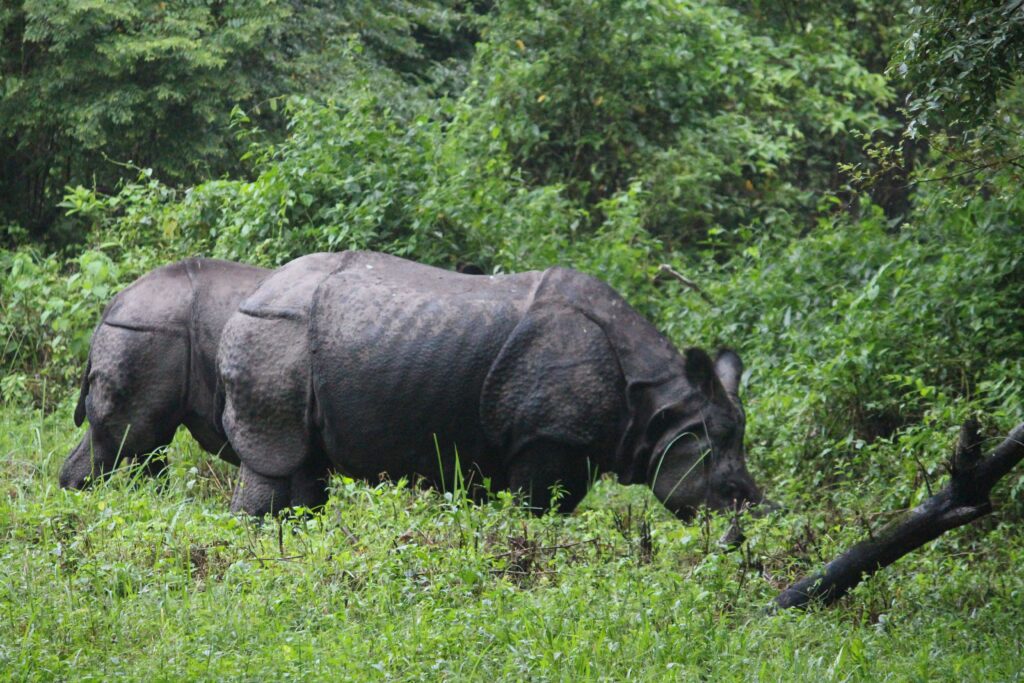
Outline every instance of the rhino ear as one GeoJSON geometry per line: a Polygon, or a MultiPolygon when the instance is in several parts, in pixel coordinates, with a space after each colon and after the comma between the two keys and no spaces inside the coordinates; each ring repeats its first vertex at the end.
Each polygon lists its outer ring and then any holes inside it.
{"type": "Polygon", "coordinates": [[[702,348],[689,348],[685,350],[684,366],[687,379],[703,393],[707,396],[712,396],[715,377],[715,370],[711,358],[702,348]]]}
{"type": "Polygon", "coordinates": [[[738,391],[743,371],[743,364],[738,354],[729,349],[722,349],[718,353],[714,363],[714,370],[717,377],[728,395],[735,400],[738,396],[738,391]]]}

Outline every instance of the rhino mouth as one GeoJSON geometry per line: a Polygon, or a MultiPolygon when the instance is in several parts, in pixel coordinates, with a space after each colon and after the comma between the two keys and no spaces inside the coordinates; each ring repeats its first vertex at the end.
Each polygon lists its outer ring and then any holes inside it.
{"type": "Polygon", "coordinates": [[[778,503],[763,496],[760,501],[752,504],[749,511],[752,516],[756,518],[761,518],[776,512],[784,511],[784,507],[778,503]]]}
{"type": "MultiPolygon", "coordinates": [[[[750,499],[719,507],[713,505],[703,504],[707,509],[722,512],[738,512],[748,514],[755,518],[761,518],[784,509],[781,505],[761,495],[757,500],[750,499]]],[[[684,523],[692,523],[698,514],[700,506],[683,504],[670,509],[676,518],[684,523]]]]}
{"type": "Polygon", "coordinates": [[[59,480],[59,484],[62,489],[71,490],[81,490],[86,488],[90,481],[90,477],[79,477],[75,475],[66,473],[62,471],[59,480]]]}

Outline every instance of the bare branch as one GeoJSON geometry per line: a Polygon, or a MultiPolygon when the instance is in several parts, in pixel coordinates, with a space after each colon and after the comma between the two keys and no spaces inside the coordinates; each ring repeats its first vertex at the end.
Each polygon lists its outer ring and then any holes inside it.
{"type": "MultiPolygon", "coordinates": [[[[941,182],[952,180],[978,172],[987,169],[1007,165],[1019,166],[1018,161],[1024,157],[1024,155],[1015,155],[1017,156],[999,158],[989,162],[977,164],[971,164],[968,169],[943,176],[916,179],[907,184],[908,187],[916,183],[921,184],[926,183],[941,182]]],[[[965,161],[961,163],[969,163],[965,161]]]]}
{"type": "Polygon", "coordinates": [[[780,593],[773,602],[773,608],[804,608],[813,603],[832,604],[867,577],[944,533],[988,514],[992,509],[989,495],[994,485],[1024,458],[1024,423],[1018,425],[1000,445],[985,459],[980,459],[977,421],[964,423],[953,461],[951,481],[944,489],[888,524],[872,537],[857,544],[829,563],[820,571],[797,582],[780,593]]]}
{"type": "Polygon", "coordinates": [[[713,299],[695,282],[685,276],[669,265],[664,263],[659,266],[658,275],[667,275],[677,280],[685,286],[693,290],[704,299],[708,304],[715,305],[713,299]]]}

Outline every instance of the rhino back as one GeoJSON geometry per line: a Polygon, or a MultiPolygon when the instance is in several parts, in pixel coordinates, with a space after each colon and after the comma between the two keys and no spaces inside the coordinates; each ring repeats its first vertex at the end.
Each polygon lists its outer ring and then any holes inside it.
{"type": "Polygon", "coordinates": [[[266,269],[244,264],[214,259],[197,258],[185,261],[195,294],[195,312],[196,332],[201,336],[197,341],[205,348],[215,348],[221,332],[227,320],[241,302],[255,290],[259,284],[271,271],[266,269]]]}
{"type": "Polygon", "coordinates": [[[119,327],[144,331],[164,330],[185,333],[191,317],[192,301],[192,288],[185,262],[177,262],[153,270],[139,278],[113,298],[103,314],[102,323],[119,327]]]}
{"type": "Polygon", "coordinates": [[[438,447],[450,472],[456,447],[464,468],[475,463],[488,477],[495,463],[483,460],[489,455],[479,416],[480,391],[492,363],[529,304],[537,273],[484,277],[454,273],[383,255],[362,255],[325,280],[315,294],[310,326],[314,392],[324,445],[336,466],[354,476],[371,477],[386,470],[392,477],[419,474],[430,479],[438,470],[438,447]]]}

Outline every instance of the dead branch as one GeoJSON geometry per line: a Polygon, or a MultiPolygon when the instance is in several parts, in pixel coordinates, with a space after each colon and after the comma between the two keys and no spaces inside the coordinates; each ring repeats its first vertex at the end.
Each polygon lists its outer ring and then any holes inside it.
{"type": "Polygon", "coordinates": [[[1014,428],[1004,441],[986,458],[981,458],[978,422],[971,420],[962,425],[959,441],[952,460],[950,482],[945,488],[891,522],[868,539],[860,542],[829,563],[820,571],[795,583],[780,593],[774,601],[773,608],[804,608],[813,603],[828,605],[836,601],[867,577],[949,530],[965,525],[991,512],[992,506],[989,495],[994,485],[1024,458],[1024,422],[1014,428]]]}
{"type": "Polygon", "coordinates": [[[693,290],[705,300],[709,304],[714,305],[713,299],[695,282],[685,276],[669,265],[664,263],[659,266],[658,275],[667,275],[677,280],[685,286],[693,290]]]}
{"type": "MultiPolygon", "coordinates": [[[[580,541],[550,546],[536,546],[532,548],[532,552],[553,552],[561,549],[565,549],[577,547],[584,545],[599,545],[602,541],[598,538],[593,538],[580,541]]],[[[522,549],[514,549],[510,551],[494,554],[493,558],[497,559],[509,557],[522,553],[522,549]]]]}

